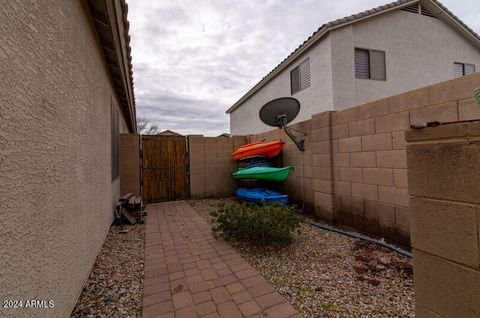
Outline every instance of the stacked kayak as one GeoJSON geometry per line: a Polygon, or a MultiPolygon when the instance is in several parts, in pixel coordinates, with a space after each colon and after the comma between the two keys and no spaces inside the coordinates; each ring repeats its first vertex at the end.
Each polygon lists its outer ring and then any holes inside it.
{"type": "MultiPolygon", "coordinates": [[[[278,182],[285,181],[290,174],[293,168],[290,166],[279,168],[270,166],[267,160],[278,156],[281,152],[285,143],[282,140],[270,142],[258,142],[242,146],[233,152],[232,159],[249,163],[245,168],[239,168],[237,172],[232,173],[232,178],[240,180],[258,180],[278,182]]],[[[256,187],[251,189],[240,187],[236,192],[238,200],[259,203],[264,202],[273,203],[278,202],[284,204],[288,204],[288,196],[265,188],[256,187]]]]}
{"type": "Polygon", "coordinates": [[[270,190],[263,188],[258,188],[250,189],[240,188],[236,190],[236,195],[239,200],[260,203],[264,202],[273,203],[278,202],[287,205],[288,203],[288,195],[284,195],[280,193],[270,190]]]}
{"type": "Polygon", "coordinates": [[[233,178],[238,179],[253,179],[273,181],[285,181],[291,173],[292,167],[288,166],[283,168],[278,168],[266,166],[252,166],[254,167],[241,168],[237,171],[232,174],[233,178]]]}
{"type": "Polygon", "coordinates": [[[251,158],[259,158],[257,157],[272,158],[278,156],[281,152],[285,143],[286,142],[280,141],[275,141],[271,142],[258,142],[242,146],[233,153],[232,158],[235,160],[239,160],[251,158]]]}

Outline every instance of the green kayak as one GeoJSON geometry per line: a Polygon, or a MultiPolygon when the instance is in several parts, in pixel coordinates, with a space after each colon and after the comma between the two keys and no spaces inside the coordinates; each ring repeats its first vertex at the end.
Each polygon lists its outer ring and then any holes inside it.
{"type": "Polygon", "coordinates": [[[257,167],[245,168],[241,168],[237,171],[231,174],[236,179],[256,179],[274,181],[283,181],[287,179],[291,172],[292,168],[293,167],[289,166],[283,168],[279,168],[264,166],[255,166],[257,167]]]}

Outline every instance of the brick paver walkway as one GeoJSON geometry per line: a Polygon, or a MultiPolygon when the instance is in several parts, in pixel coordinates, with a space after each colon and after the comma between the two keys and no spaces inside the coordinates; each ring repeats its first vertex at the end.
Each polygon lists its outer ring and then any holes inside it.
{"type": "Polygon", "coordinates": [[[144,294],[143,305],[143,317],[226,317],[230,318],[241,317],[301,317],[288,302],[245,261],[235,250],[222,240],[217,240],[212,237],[210,226],[184,201],[178,201],[147,206],[148,215],[146,225],[144,294]]]}

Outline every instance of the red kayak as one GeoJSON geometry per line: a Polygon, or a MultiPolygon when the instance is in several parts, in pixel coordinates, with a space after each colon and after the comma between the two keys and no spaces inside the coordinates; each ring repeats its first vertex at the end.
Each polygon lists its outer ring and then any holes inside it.
{"type": "Polygon", "coordinates": [[[267,142],[258,142],[242,146],[233,153],[232,158],[235,160],[240,160],[249,157],[262,156],[260,157],[272,158],[280,154],[283,148],[284,142],[280,140],[279,141],[267,142]]]}

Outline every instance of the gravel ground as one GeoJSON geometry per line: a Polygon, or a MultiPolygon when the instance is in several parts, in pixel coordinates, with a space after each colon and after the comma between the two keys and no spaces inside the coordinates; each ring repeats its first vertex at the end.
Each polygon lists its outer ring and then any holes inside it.
{"type": "Polygon", "coordinates": [[[145,227],[142,223],[131,226],[124,226],[130,231],[125,234],[120,234],[116,226],[111,227],[104,244],[94,263],[92,270],[74,309],[71,316],[76,318],[105,317],[142,317],[142,309],[144,265],[144,245],[145,227]]]}
{"type": "MultiPolygon", "coordinates": [[[[286,298],[291,302],[304,317],[414,317],[414,302],[413,279],[411,260],[379,246],[313,227],[307,223],[310,219],[304,218],[301,228],[301,234],[297,235],[292,245],[283,249],[273,248],[259,248],[240,243],[232,243],[246,260],[286,298]]],[[[207,199],[189,201],[192,207],[210,223],[209,212],[222,202],[234,200],[207,199]]]]}

